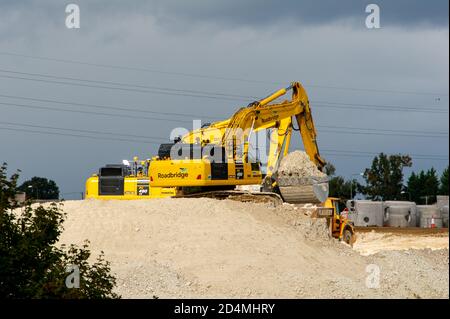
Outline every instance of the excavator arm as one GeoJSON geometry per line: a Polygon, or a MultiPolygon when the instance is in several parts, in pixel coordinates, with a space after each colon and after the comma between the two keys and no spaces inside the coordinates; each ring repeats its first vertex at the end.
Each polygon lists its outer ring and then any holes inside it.
{"type": "Polygon", "coordinates": [[[305,90],[299,83],[298,94],[304,97],[300,99],[302,112],[295,115],[304,146],[306,152],[314,163],[317,165],[321,171],[326,164],[324,159],[320,155],[320,154],[317,142],[317,134],[313,119],[311,110],[307,96],[305,90]]]}
{"type": "Polygon", "coordinates": [[[277,171],[280,161],[283,156],[287,155],[289,148],[292,132],[293,131],[292,118],[287,118],[280,121],[278,128],[271,130],[269,138],[270,139],[269,150],[267,165],[267,169],[266,176],[272,176],[273,172],[277,171]]]}
{"type": "Polygon", "coordinates": [[[313,120],[308,98],[305,90],[300,83],[294,82],[291,86],[281,89],[261,100],[251,103],[246,107],[241,108],[229,119],[213,123],[206,127],[192,131],[181,138],[184,143],[219,144],[226,148],[229,159],[236,161],[235,154],[235,147],[240,144],[244,145],[243,156],[245,160],[248,155],[248,145],[251,134],[263,129],[273,129],[270,140],[267,173],[269,175],[276,170],[278,163],[282,156],[288,153],[292,131],[299,131],[304,145],[305,151],[320,170],[325,166],[325,161],[320,155],[317,143],[317,134],[313,120]],[[269,104],[284,95],[292,89],[292,99],[273,104],[269,104]],[[292,121],[295,116],[298,128],[294,128],[292,121]]]}

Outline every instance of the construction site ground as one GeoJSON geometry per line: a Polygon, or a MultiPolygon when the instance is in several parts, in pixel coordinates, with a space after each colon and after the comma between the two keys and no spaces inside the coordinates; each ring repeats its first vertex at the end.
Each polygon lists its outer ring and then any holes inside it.
{"type": "Polygon", "coordinates": [[[59,244],[82,244],[87,238],[90,242],[93,258],[102,251],[111,263],[112,272],[118,277],[116,291],[124,298],[369,298],[449,298],[448,231],[358,229],[357,240],[353,248],[328,236],[325,220],[309,218],[299,207],[284,204],[276,207],[266,203],[244,203],[228,200],[218,200],[206,198],[161,199],[136,201],[110,201],[92,200],[64,202],[63,210],[68,214],[59,244]],[[378,284],[376,278],[379,269],[378,284]]]}
{"type": "Polygon", "coordinates": [[[400,235],[398,234],[409,235],[414,235],[421,236],[434,235],[439,236],[443,234],[448,236],[448,228],[428,228],[410,227],[406,228],[396,227],[355,227],[357,232],[360,233],[374,232],[381,233],[390,233],[400,235]]]}

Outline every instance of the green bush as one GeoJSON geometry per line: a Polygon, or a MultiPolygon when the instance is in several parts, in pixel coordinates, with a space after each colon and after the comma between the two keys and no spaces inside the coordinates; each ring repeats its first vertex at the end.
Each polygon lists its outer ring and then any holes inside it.
{"type": "Polygon", "coordinates": [[[80,248],[75,245],[56,247],[59,237],[63,230],[63,225],[65,214],[62,209],[62,204],[50,204],[48,208],[42,206],[34,207],[28,201],[22,208],[14,200],[17,189],[18,174],[13,174],[9,179],[6,174],[8,165],[4,164],[0,167],[0,298],[68,298],[72,299],[93,298],[118,298],[119,296],[112,292],[117,280],[110,273],[110,263],[104,259],[103,251],[92,265],[87,262],[90,256],[88,240],[80,248]],[[79,269],[79,277],[75,276],[79,269]]]}

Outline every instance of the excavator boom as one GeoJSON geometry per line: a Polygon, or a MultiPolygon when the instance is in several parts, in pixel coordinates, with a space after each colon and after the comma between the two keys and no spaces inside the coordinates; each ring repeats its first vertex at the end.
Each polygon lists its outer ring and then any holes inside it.
{"type": "MultiPolygon", "coordinates": [[[[317,133],[314,124],[307,94],[302,85],[297,82],[293,82],[289,87],[281,89],[263,99],[251,103],[246,107],[242,107],[230,118],[224,121],[216,122],[211,124],[206,127],[192,131],[181,138],[184,143],[195,143],[201,142],[202,144],[217,143],[225,146],[234,140],[234,139],[244,143],[248,143],[249,135],[260,130],[274,128],[278,129],[278,135],[286,138],[279,139],[271,139],[271,146],[278,145],[285,145],[286,148],[285,155],[289,147],[292,130],[299,131],[305,148],[305,151],[320,170],[325,166],[325,162],[320,155],[319,149],[317,143],[317,133]],[[292,100],[274,104],[269,104],[284,95],[292,89],[292,100]],[[296,130],[293,126],[292,119],[295,117],[298,127],[296,130]]],[[[282,151],[277,147],[269,156],[269,162],[274,162],[273,156],[278,158],[282,151]]],[[[268,165],[268,175],[271,172],[270,165],[268,165]]]]}

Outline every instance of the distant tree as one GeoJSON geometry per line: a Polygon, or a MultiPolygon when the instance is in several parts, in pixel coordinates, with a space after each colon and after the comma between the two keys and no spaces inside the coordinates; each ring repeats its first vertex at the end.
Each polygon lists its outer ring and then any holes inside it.
{"type": "Polygon", "coordinates": [[[419,203],[423,194],[422,184],[424,183],[425,175],[423,171],[418,174],[414,172],[412,172],[408,179],[407,184],[406,191],[408,194],[408,199],[413,201],[417,203],[419,203]]]}
{"type": "Polygon", "coordinates": [[[327,163],[325,167],[325,172],[329,177],[329,196],[339,198],[344,201],[351,198],[352,193],[354,196],[360,186],[356,180],[345,180],[345,178],[341,176],[335,176],[336,169],[333,164],[327,163]]]}
{"type": "Polygon", "coordinates": [[[324,168],[324,171],[326,175],[330,176],[334,176],[336,171],[336,169],[334,165],[332,163],[328,162],[327,162],[324,168]]]}
{"type": "Polygon", "coordinates": [[[24,182],[18,189],[21,191],[26,193],[28,199],[39,199],[50,200],[55,199],[55,200],[59,198],[59,189],[56,183],[52,180],[48,180],[47,178],[37,177],[33,177],[32,179],[24,182]]]}
{"type": "Polygon", "coordinates": [[[423,204],[435,202],[439,189],[439,180],[435,169],[433,168],[426,171],[421,171],[417,174],[413,172],[408,179],[407,184],[406,190],[411,200],[419,204],[423,204]]]}
{"type": "Polygon", "coordinates": [[[403,171],[404,167],[412,167],[412,161],[409,155],[388,155],[381,153],[373,159],[371,167],[366,169],[363,176],[366,182],[365,186],[361,187],[361,191],[369,198],[375,200],[394,200],[402,198],[403,182],[403,171]]]}
{"type": "Polygon", "coordinates": [[[68,298],[72,299],[91,298],[114,298],[118,297],[112,290],[115,284],[115,279],[110,273],[110,265],[101,253],[96,262],[91,265],[87,262],[90,256],[87,242],[80,248],[73,246],[59,248],[55,246],[63,229],[62,225],[66,215],[57,204],[53,203],[47,208],[40,206],[32,208],[29,201],[25,207],[19,207],[14,199],[17,192],[17,186],[18,174],[14,174],[9,179],[6,175],[6,163],[0,166],[0,299],[11,298],[68,298]],[[79,269],[79,283],[76,278],[79,269]]]}
{"type": "Polygon", "coordinates": [[[440,178],[440,184],[439,191],[439,195],[449,195],[449,167],[447,167],[443,172],[440,178]]]}
{"type": "Polygon", "coordinates": [[[431,168],[425,173],[424,190],[424,195],[422,196],[427,196],[426,203],[431,203],[436,201],[436,197],[438,193],[439,189],[439,178],[435,169],[431,168]]]}
{"type": "Polygon", "coordinates": [[[332,197],[336,197],[342,199],[340,200],[345,200],[349,199],[356,194],[359,187],[359,183],[355,180],[346,180],[341,176],[338,176],[331,178],[329,182],[329,196],[332,197]]]}

